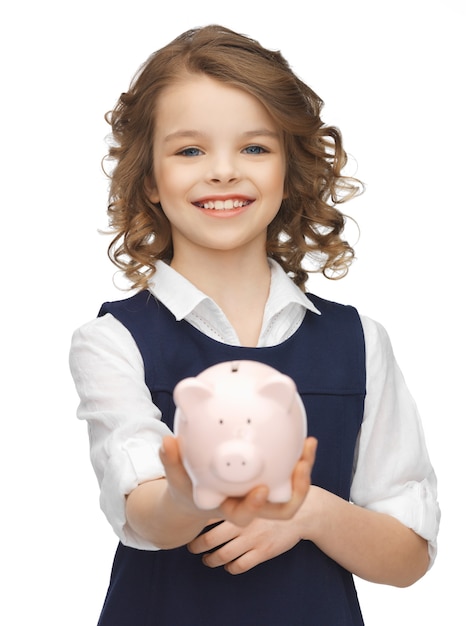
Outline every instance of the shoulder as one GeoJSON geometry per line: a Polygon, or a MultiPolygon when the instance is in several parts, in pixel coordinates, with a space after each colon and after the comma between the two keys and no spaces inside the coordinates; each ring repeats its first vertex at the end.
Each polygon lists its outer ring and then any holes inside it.
{"type": "Polygon", "coordinates": [[[322,314],[320,319],[330,318],[337,321],[338,327],[343,333],[344,341],[346,341],[348,336],[359,336],[364,346],[365,357],[368,373],[373,372],[383,371],[395,361],[391,340],[386,329],[381,323],[366,315],[360,314],[358,310],[353,306],[326,300],[312,294],[305,294],[322,314]]]}
{"type": "Polygon", "coordinates": [[[349,321],[352,320],[360,324],[359,314],[357,310],[354,306],[340,303],[322,298],[314,294],[306,292],[305,295],[307,299],[311,302],[321,315],[322,320],[326,317],[330,319],[345,320],[349,321]]]}
{"type": "Polygon", "coordinates": [[[100,308],[98,315],[100,317],[108,313],[119,316],[122,313],[135,313],[143,311],[152,303],[156,305],[157,299],[153,296],[151,292],[147,290],[143,290],[127,298],[119,300],[104,302],[100,308]]]}
{"type": "Polygon", "coordinates": [[[347,319],[351,319],[360,325],[364,334],[365,342],[370,348],[377,347],[381,349],[391,349],[390,339],[386,330],[382,324],[372,318],[362,314],[352,305],[340,303],[324,299],[311,293],[305,293],[307,297],[322,314],[332,314],[347,319]]]}
{"type": "Polygon", "coordinates": [[[325,328],[334,332],[342,333],[346,336],[349,332],[359,336],[363,336],[361,319],[357,309],[353,306],[324,299],[311,293],[305,293],[306,297],[316,308],[320,314],[318,317],[320,325],[325,328]]]}
{"type": "Polygon", "coordinates": [[[107,363],[117,362],[128,362],[135,368],[141,369],[141,357],[135,342],[129,330],[117,319],[112,315],[107,313],[84,324],[75,330],[72,335],[69,358],[70,366],[73,371],[87,371],[92,366],[101,366],[107,363]]]}
{"type": "Polygon", "coordinates": [[[365,315],[360,315],[361,324],[363,329],[367,359],[377,369],[389,360],[393,360],[394,356],[391,341],[387,331],[383,325],[377,321],[365,315]]]}
{"type": "Polygon", "coordinates": [[[345,304],[340,303],[322,298],[321,297],[309,292],[306,292],[305,295],[314,305],[318,309],[322,312],[327,311],[356,311],[355,307],[345,304]]]}
{"type": "Polygon", "coordinates": [[[103,312],[100,316],[88,321],[73,331],[72,340],[73,345],[78,342],[99,341],[102,343],[113,342],[120,336],[126,336],[130,334],[120,321],[111,314],[107,312],[103,312]]]}

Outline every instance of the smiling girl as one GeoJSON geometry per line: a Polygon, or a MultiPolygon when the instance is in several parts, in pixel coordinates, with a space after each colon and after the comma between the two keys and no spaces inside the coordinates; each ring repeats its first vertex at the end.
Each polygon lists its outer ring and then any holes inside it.
{"type": "Polygon", "coordinates": [[[217,25],[187,32],[149,58],[109,116],[114,140],[110,153],[116,164],[111,177],[109,215],[115,235],[110,247],[111,258],[122,269],[137,293],[129,299],[102,305],[99,317],[74,333],[70,366],[80,395],[79,417],[88,421],[92,461],[101,487],[101,506],[120,540],[100,626],[346,625],[363,623],[352,574],[377,582],[406,587],[422,577],[435,558],[439,514],[435,476],[428,456],[418,414],[395,361],[384,328],[349,307],[338,305],[303,292],[308,275],[302,264],[309,257],[326,276],[345,275],[354,253],[343,237],[344,217],[337,206],[359,192],[358,182],[341,175],[346,159],[339,131],[321,121],[322,100],[294,75],[280,53],[266,50],[254,41],[217,25]],[[293,497],[285,504],[268,503],[266,486],[257,487],[242,498],[229,498],[213,512],[198,509],[171,430],[174,415],[173,390],[178,381],[218,362],[250,358],[273,366],[294,379],[307,409],[309,437],[293,474],[293,497]]]}

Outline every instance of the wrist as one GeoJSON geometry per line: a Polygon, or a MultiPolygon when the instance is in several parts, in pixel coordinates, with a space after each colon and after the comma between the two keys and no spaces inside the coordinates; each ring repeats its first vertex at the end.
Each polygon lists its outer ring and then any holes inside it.
{"type": "Polygon", "coordinates": [[[310,540],[312,526],[315,522],[317,515],[315,509],[316,505],[315,501],[316,497],[314,490],[314,486],[311,485],[305,499],[297,514],[299,523],[299,535],[301,540],[310,540]]]}
{"type": "Polygon", "coordinates": [[[178,502],[172,496],[166,479],[157,479],[140,485],[129,494],[126,503],[126,515],[129,526],[138,534],[158,547],[164,549],[175,548],[186,544],[198,534],[206,524],[208,519],[204,512],[185,506],[182,502],[178,502]]]}
{"type": "Polygon", "coordinates": [[[307,496],[298,513],[299,519],[299,532],[301,540],[308,540],[318,545],[319,538],[322,534],[326,516],[325,508],[328,497],[337,497],[321,488],[311,484],[307,496]]]}

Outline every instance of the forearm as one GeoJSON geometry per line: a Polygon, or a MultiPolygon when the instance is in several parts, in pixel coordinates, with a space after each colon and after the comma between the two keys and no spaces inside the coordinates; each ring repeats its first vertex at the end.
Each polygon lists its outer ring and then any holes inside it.
{"type": "Polygon", "coordinates": [[[302,538],[313,541],[319,548],[345,568],[361,578],[374,582],[403,587],[408,586],[417,581],[427,570],[429,562],[427,545],[426,541],[393,517],[356,506],[320,488],[313,486],[299,514],[302,538]]]}
{"type": "Polygon", "coordinates": [[[126,505],[126,515],[129,526],[138,534],[158,547],[164,549],[175,548],[186,544],[198,535],[207,523],[207,517],[184,509],[170,495],[166,478],[143,483],[131,492],[127,498],[126,505]]]}

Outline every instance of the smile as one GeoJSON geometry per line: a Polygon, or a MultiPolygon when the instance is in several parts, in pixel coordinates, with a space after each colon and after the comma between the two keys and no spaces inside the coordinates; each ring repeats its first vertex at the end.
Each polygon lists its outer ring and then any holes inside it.
{"type": "Polygon", "coordinates": [[[196,206],[200,208],[220,211],[225,210],[229,210],[239,208],[249,205],[252,201],[251,200],[235,199],[227,199],[225,200],[208,200],[204,202],[198,202],[192,203],[196,206]]]}

